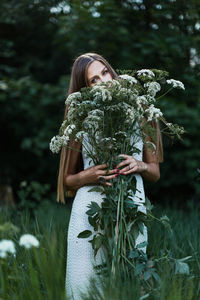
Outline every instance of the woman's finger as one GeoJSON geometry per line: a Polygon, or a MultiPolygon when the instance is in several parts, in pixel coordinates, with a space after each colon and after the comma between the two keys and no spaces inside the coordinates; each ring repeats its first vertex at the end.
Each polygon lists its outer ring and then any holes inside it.
{"type": "Polygon", "coordinates": [[[123,172],[124,175],[126,175],[137,172],[138,168],[138,166],[136,166],[127,171],[123,172]]]}
{"type": "Polygon", "coordinates": [[[116,174],[114,175],[105,176],[103,177],[107,180],[110,180],[115,178],[120,174],[116,174]]]}
{"type": "Polygon", "coordinates": [[[129,165],[125,167],[126,168],[121,169],[119,173],[125,172],[129,170],[129,165]]]}
{"type": "Polygon", "coordinates": [[[118,168],[119,168],[132,162],[131,161],[130,159],[127,159],[123,161],[116,166],[118,168]]]}
{"type": "Polygon", "coordinates": [[[119,155],[118,156],[118,157],[122,157],[129,158],[130,156],[125,154],[121,154],[119,155]]]}
{"type": "Polygon", "coordinates": [[[119,173],[119,170],[118,169],[114,169],[112,170],[102,171],[102,175],[107,175],[119,173]]]}
{"type": "Polygon", "coordinates": [[[99,169],[103,169],[107,167],[107,164],[103,164],[95,166],[99,169]]]}

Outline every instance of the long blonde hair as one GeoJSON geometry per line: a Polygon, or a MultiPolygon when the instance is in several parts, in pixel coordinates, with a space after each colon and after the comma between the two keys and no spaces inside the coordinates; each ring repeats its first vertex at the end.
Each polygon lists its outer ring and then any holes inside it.
{"type": "MultiPolygon", "coordinates": [[[[77,57],[74,62],[72,68],[69,87],[68,91],[68,95],[72,93],[80,91],[84,87],[89,86],[87,75],[87,71],[89,66],[93,61],[97,60],[104,64],[107,68],[113,79],[119,76],[117,74],[114,70],[107,61],[107,60],[100,55],[96,53],[86,53],[77,57]]],[[[61,151],[60,157],[60,161],[58,174],[57,191],[57,202],[65,203],[65,197],[64,192],[66,188],[64,184],[64,180],[67,174],[69,174],[69,164],[72,157],[74,151],[64,146],[61,151]]],[[[80,171],[84,168],[81,162],[81,153],[78,151],[76,157],[77,161],[76,172],[80,171]]],[[[80,151],[81,147],[81,143],[71,140],[70,142],[73,147],[80,151]]],[[[69,190],[68,188],[67,196],[74,196],[76,191],[69,190]]],[[[66,120],[69,106],[66,106],[64,117],[66,120]]]]}

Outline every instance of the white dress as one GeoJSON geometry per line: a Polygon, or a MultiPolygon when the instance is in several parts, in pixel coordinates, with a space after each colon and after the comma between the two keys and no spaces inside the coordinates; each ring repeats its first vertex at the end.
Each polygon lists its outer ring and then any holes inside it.
{"type": "MultiPolygon", "coordinates": [[[[97,279],[93,266],[101,263],[103,259],[101,251],[98,251],[95,260],[91,243],[87,242],[93,237],[85,238],[79,238],[77,237],[79,233],[85,230],[91,230],[93,233],[93,227],[89,224],[86,212],[91,201],[96,201],[101,207],[102,198],[103,196],[98,192],[88,192],[93,186],[84,186],[78,189],[73,202],[70,219],[68,230],[67,245],[66,283],[65,284],[67,299],[72,299],[77,300],[82,299],[80,292],[87,293],[89,284],[89,280],[91,276],[97,279]]],[[[137,182],[137,191],[134,200],[141,202],[141,205],[138,209],[146,213],[146,209],[144,205],[145,199],[143,183],[142,177],[138,174],[135,174],[137,182]]],[[[84,166],[84,170],[94,165],[93,161],[88,158],[84,150],[84,146],[90,146],[87,135],[85,135],[83,141],[82,154],[84,166]]],[[[142,153],[143,143],[140,139],[135,146],[141,150],[139,154],[134,154],[133,157],[138,160],[142,160],[142,153]]],[[[147,241],[147,230],[145,225],[144,227],[144,233],[139,235],[136,241],[137,244],[147,241]]],[[[141,249],[146,253],[146,247],[141,249]]]]}

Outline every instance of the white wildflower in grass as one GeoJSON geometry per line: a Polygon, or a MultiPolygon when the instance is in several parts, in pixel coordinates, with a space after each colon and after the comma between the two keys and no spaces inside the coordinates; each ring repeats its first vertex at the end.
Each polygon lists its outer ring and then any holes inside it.
{"type": "Polygon", "coordinates": [[[0,90],[4,90],[4,91],[8,89],[8,87],[7,83],[3,82],[5,81],[0,81],[0,90]]]}
{"type": "Polygon", "coordinates": [[[5,240],[1,240],[0,243],[0,256],[1,258],[5,258],[6,257],[8,253],[10,253],[14,255],[15,255],[16,251],[15,249],[15,245],[13,241],[4,239],[5,240]]]}
{"type": "Polygon", "coordinates": [[[140,69],[142,70],[138,70],[137,73],[138,77],[146,77],[150,79],[154,77],[155,77],[155,75],[151,70],[147,69],[140,69]]]}
{"type": "Polygon", "coordinates": [[[119,77],[126,80],[130,83],[132,84],[136,84],[137,83],[137,79],[136,78],[126,74],[122,75],[119,75],[119,77]]]}
{"type": "Polygon", "coordinates": [[[80,92],[77,92],[70,94],[67,98],[65,102],[66,105],[70,104],[73,100],[81,99],[81,93],[80,92]]]}
{"type": "Polygon", "coordinates": [[[184,84],[180,81],[172,79],[169,79],[165,82],[168,82],[166,83],[173,86],[173,88],[177,88],[185,90],[183,89],[185,89],[184,84]]]}
{"type": "Polygon", "coordinates": [[[52,138],[49,147],[50,145],[50,150],[54,153],[59,153],[59,152],[61,149],[63,145],[67,145],[68,141],[69,141],[69,137],[67,136],[62,136],[56,135],[58,136],[55,136],[52,138]]]}
{"type": "Polygon", "coordinates": [[[39,247],[39,242],[36,237],[30,234],[25,234],[21,236],[19,241],[19,245],[25,247],[27,249],[31,248],[32,247],[39,247]]]}

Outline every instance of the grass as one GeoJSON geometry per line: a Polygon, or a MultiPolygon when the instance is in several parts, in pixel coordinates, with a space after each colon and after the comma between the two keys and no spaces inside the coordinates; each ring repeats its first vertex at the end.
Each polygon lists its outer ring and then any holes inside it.
{"type": "MultiPolygon", "coordinates": [[[[53,300],[61,300],[66,299],[65,294],[65,278],[66,264],[67,242],[67,230],[69,221],[71,206],[45,202],[36,212],[33,219],[28,212],[21,212],[14,210],[1,210],[0,215],[1,224],[7,222],[11,222],[19,228],[19,232],[8,229],[4,230],[0,230],[0,239],[12,239],[15,243],[17,251],[16,257],[10,256],[6,259],[1,259],[0,270],[0,300],[44,299],[53,300]],[[18,246],[19,236],[25,233],[30,233],[36,236],[40,243],[40,247],[28,250],[18,246]]],[[[148,255],[152,258],[158,258],[164,255],[169,255],[173,258],[183,258],[187,256],[192,256],[188,263],[190,270],[190,275],[180,274],[175,275],[169,267],[168,263],[162,261],[159,265],[158,272],[161,278],[161,287],[159,292],[149,296],[145,299],[166,300],[200,300],[200,234],[199,230],[200,226],[200,213],[197,208],[192,206],[185,211],[174,208],[167,208],[157,207],[154,211],[154,215],[159,216],[166,214],[170,219],[173,230],[173,234],[168,234],[162,226],[153,222],[150,227],[149,232],[149,238],[148,255]]],[[[92,286],[85,299],[105,299],[111,300],[130,299],[139,300],[140,296],[140,286],[139,281],[122,283],[123,282],[112,282],[104,280],[103,292],[103,296],[98,296],[98,290],[95,290],[95,285],[92,286]]]]}

